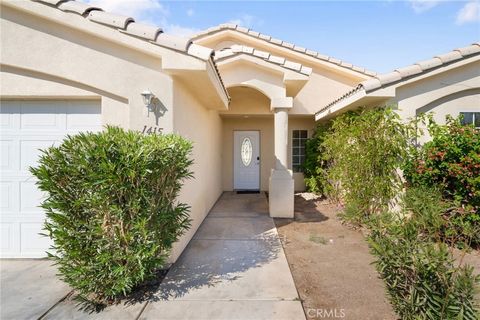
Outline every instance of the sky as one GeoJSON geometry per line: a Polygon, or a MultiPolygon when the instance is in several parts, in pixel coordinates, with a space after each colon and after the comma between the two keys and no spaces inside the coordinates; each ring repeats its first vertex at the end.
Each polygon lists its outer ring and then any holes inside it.
{"type": "Polygon", "coordinates": [[[457,48],[469,45],[480,40],[480,0],[452,1],[420,0],[334,1],[174,1],[152,0],[81,0],[101,7],[105,10],[134,17],[138,21],[162,27],[165,32],[179,36],[188,37],[197,32],[222,23],[232,22],[271,36],[380,73],[388,72],[457,48]]]}

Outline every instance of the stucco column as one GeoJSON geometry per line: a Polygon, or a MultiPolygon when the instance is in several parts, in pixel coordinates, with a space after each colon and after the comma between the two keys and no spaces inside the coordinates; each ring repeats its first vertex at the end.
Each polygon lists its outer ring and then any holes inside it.
{"type": "Polygon", "coordinates": [[[293,218],[294,214],[294,183],[291,170],[288,170],[287,162],[288,132],[288,110],[293,107],[293,99],[290,97],[282,97],[284,98],[272,99],[271,104],[271,109],[274,113],[274,150],[276,162],[275,163],[275,168],[271,170],[271,175],[269,181],[269,211],[271,217],[276,217],[293,218]]]}
{"type": "Polygon", "coordinates": [[[274,148],[275,156],[276,160],[275,169],[280,170],[287,170],[287,157],[288,135],[288,108],[274,108],[274,148]]]}

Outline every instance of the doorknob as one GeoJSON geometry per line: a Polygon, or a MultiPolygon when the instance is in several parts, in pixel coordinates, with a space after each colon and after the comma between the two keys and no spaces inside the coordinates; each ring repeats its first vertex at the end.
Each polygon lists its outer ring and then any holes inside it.
{"type": "Polygon", "coordinates": [[[260,158],[261,157],[257,156],[257,160],[260,160],[260,158]]]}

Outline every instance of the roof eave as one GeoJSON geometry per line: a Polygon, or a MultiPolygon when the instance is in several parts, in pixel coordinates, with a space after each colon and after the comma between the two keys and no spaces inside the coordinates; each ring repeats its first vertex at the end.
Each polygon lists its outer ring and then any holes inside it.
{"type": "Polygon", "coordinates": [[[382,103],[387,101],[395,97],[395,88],[384,88],[370,92],[366,91],[363,87],[359,86],[356,91],[348,96],[333,103],[327,107],[321,110],[315,114],[315,121],[323,120],[327,120],[339,114],[361,107],[365,107],[374,104],[382,103]]]}

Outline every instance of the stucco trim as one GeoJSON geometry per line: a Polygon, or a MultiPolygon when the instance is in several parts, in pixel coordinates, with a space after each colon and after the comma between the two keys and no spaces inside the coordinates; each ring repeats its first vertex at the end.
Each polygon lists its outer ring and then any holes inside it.
{"type": "Polygon", "coordinates": [[[360,83],[354,88],[318,110],[315,114],[316,121],[331,113],[330,109],[338,110],[346,107],[357,100],[351,99],[352,96],[357,96],[357,93],[362,91],[366,94],[371,94],[379,90],[393,87],[397,87],[410,82],[419,80],[434,74],[434,71],[447,67],[454,68],[466,59],[475,58],[480,59],[480,41],[469,46],[455,49],[447,53],[438,55],[428,60],[420,61],[412,65],[396,69],[390,73],[381,74],[360,83]],[[345,103],[346,101],[351,103],[345,103]]]}
{"type": "MultiPolygon", "coordinates": [[[[11,73],[19,75],[27,75],[32,78],[38,79],[45,80],[65,85],[83,90],[96,94],[95,97],[99,97],[104,96],[122,103],[128,103],[128,97],[123,96],[119,93],[109,91],[102,88],[94,87],[88,84],[76,80],[58,76],[57,75],[49,74],[39,71],[12,65],[0,63],[0,68],[1,72],[11,73]]],[[[6,98],[7,96],[0,93],[0,98],[6,98]]]]}

